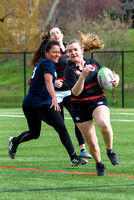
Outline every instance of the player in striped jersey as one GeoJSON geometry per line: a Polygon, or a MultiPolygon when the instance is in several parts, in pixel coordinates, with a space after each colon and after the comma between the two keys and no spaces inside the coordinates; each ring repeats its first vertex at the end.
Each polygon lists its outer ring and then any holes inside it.
{"type": "MultiPolygon", "coordinates": [[[[80,130],[84,137],[88,145],[88,149],[96,163],[96,169],[98,175],[106,175],[105,167],[101,159],[100,153],[97,136],[96,137],[95,127],[93,121],[94,120],[100,129],[107,150],[107,154],[112,164],[115,165],[119,163],[119,160],[113,150],[113,131],[110,122],[110,113],[107,101],[102,90],[97,82],[97,71],[101,68],[100,64],[96,61],[92,59],[85,59],[83,56],[84,50],[91,51],[95,49],[102,49],[103,45],[97,36],[87,36],[82,34],[81,36],[82,44],[77,40],[70,41],[67,47],[69,55],[69,60],[65,72],[65,76],[70,89],[72,93],[71,98],[72,115],[74,121],[80,130]]],[[[119,81],[119,77],[115,75],[113,82],[114,87],[118,86],[119,81]]]]}

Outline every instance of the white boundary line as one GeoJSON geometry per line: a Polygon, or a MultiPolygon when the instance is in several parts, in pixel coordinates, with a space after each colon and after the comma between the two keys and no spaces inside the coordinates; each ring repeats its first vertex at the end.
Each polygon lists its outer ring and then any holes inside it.
{"type": "Polygon", "coordinates": [[[113,121],[124,122],[134,122],[134,120],[122,120],[112,119],[109,121],[113,121]]]}
{"type": "MultiPolygon", "coordinates": [[[[109,121],[114,121],[127,122],[134,122],[134,120],[120,120],[116,119],[112,119],[109,121]]],[[[66,118],[65,116],[65,120],[66,119],[72,120],[72,118],[66,118]]]]}
{"type": "Polygon", "coordinates": [[[118,115],[116,114],[121,115],[134,115],[134,113],[111,113],[109,114],[113,114],[116,115],[114,114],[118,115]]]}
{"type": "Polygon", "coordinates": [[[20,118],[24,118],[24,116],[16,115],[0,115],[0,117],[11,117],[14,118],[12,117],[20,118]]]}
{"type": "MultiPolygon", "coordinates": [[[[2,114],[4,115],[0,115],[0,117],[4,117],[17,118],[23,118],[26,116],[22,115],[23,116],[19,115],[8,115],[2,114]]],[[[134,120],[130,120],[116,119],[112,119],[109,121],[113,121],[124,122],[134,122],[134,120]]],[[[66,117],[65,118],[65,119],[72,120],[72,118],[68,117],[70,118],[66,117]]]]}

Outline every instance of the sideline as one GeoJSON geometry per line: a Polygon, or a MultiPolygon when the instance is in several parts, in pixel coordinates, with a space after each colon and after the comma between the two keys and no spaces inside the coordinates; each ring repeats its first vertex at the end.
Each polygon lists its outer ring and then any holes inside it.
{"type": "MultiPolygon", "coordinates": [[[[51,170],[38,169],[32,168],[27,168],[13,167],[4,166],[0,166],[0,168],[11,169],[25,170],[32,171],[39,171],[50,172],[63,173],[78,174],[94,175],[98,175],[96,173],[92,173],[80,172],[66,171],[51,170]]],[[[110,174],[105,175],[108,176],[114,176],[125,177],[129,177],[134,178],[134,175],[122,175],[110,174]]]]}

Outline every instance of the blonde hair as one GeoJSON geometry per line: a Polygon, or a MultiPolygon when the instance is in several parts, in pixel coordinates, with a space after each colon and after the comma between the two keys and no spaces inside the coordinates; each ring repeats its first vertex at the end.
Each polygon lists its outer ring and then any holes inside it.
{"type": "Polygon", "coordinates": [[[83,47],[85,52],[88,51],[88,52],[92,52],[96,49],[103,49],[104,45],[102,41],[98,39],[100,38],[97,36],[98,35],[87,33],[89,34],[83,34],[82,32],[78,31],[81,35],[81,41],[82,47],[83,47]]]}

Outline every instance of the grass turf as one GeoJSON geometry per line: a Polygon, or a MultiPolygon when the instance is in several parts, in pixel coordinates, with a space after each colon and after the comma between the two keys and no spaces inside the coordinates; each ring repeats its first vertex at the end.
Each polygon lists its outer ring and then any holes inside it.
{"type": "MultiPolygon", "coordinates": [[[[49,199],[60,200],[62,199],[67,200],[79,200],[83,199],[87,200],[108,199],[127,199],[131,200],[134,199],[134,176],[133,145],[134,115],[134,109],[111,109],[111,122],[114,133],[114,149],[120,160],[120,164],[116,166],[112,166],[106,154],[105,148],[98,126],[96,129],[100,147],[102,160],[106,167],[107,174],[111,175],[113,176],[100,177],[96,175],[95,164],[93,159],[89,159],[88,164],[81,166],[71,167],[69,157],[66,151],[62,145],[57,134],[53,128],[42,122],[42,128],[40,138],[37,140],[21,144],[18,149],[15,160],[10,159],[7,152],[8,146],[8,138],[11,136],[16,136],[27,129],[27,124],[21,109],[0,109],[0,153],[0,178],[1,182],[0,191],[0,199],[25,200],[49,199]],[[77,172],[90,173],[92,174],[63,173],[66,172],[77,172]],[[6,169],[1,167],[6,166],[6,169]],[[36,170],[29,170],[31,169],[38,169],[36,170]],[[54,172],[55,169],[58,172],[54,172]]],[[[65,111],[65,122],[77,153],[79,154],[79,149],[77,140],[74,133],[74,125],[69,114],[65,111]]]]}

